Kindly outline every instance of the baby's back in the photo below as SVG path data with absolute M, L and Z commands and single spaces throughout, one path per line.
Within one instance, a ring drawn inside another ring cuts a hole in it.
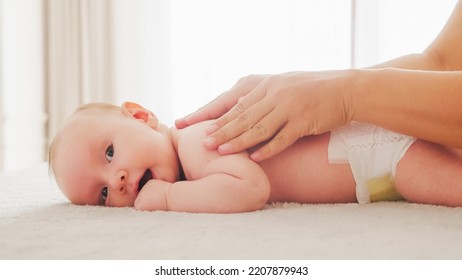
M 304 137 L 279 154 L 269 159 L 259 163 L 270 182 L 271 192 L 268 202 L 283 202 L 318 203 L 351 202 L 356 202 L 355 183 L 348 164 L 328 164 L 328 152 L 329 132 L 321 135 Z M 201 145 L 201 141 L 206 137 L 205 130 L 211 122 L 207 121 L 181 130 L 173 129 L 173 138 L 183 143 L 178 150 L 187 180 L 193 180 L 201 176 L 203 168 L 211 154 L 218 155 L 217 151 L 208 151 Z M 241 156 L 247 156 L 243 152 Z M 255 174 L 256 177 L 262 174 Z
M 355 183 L 348 164 L 328 164 L 328 146 L 330 134 L 326 133 L 321 135 L 305 137 L 300 139 L 291 146 L 279 154 L 267 160 L 260 163 L 261 166 L 270 180 L 271 188 L 270 202 L 281 201 L 287 201 L 305 203 L 324 203 L 347 202 L 356 202 Z

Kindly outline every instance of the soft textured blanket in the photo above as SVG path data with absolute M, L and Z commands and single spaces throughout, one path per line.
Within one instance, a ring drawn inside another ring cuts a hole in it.
M 290 203 L 273 204 L 260 211 L 237 214 L 198 214 L 167 212 L 140 212 L 130 208 L 111 208 L 70 205 L 60 193 L 48 175 L 46 163 L 31 169 L 0 174 L 0 259 L 462 259 L 462 208 L 452 208 L 412 204 L 404 202 L 385 202 L 362 205 L 355 204 L 305 205 Z

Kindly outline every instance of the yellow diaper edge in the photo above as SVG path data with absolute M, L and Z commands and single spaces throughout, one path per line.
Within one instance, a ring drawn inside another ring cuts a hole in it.
M 403 200 L 403 198 L 396 189 L 394 181 L 390 173 L 386 175 L 376 177 L 369 179 L 366 183 L 366 187 L 370 195 L 370 202 L 389 201 L 398 201 Z

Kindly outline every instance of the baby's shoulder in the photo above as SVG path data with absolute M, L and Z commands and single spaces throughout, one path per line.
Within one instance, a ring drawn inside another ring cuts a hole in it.
M 190 180 L 201 176 L 201 172 L 206 164 L 215 158 L 219 156 L 218 152 L 215 150 L 211 150 L 207 149 L 202 145 L 202 141 L 207 137 L 205 130 L 211 122 L 207 121 L 208 122 L 203 122 L 180 129 L 175 132 L 176 136 L 177 148 L 178 155 L 186 176 Z
M 190 145 L 201 141 L 206 138 L 206 134 L 205 131 L 207 127 L 211 124 L 211 121 L 205 121 L 187 127 L 182 129 L 176 129 L 175 127 L 175 134 L 176 140 L 178 144 L 186 145 Z

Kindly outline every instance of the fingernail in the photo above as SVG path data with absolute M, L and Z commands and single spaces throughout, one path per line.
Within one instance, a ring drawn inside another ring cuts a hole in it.
M 231 150 L 232 146 L 230 143 L 226 143 L 224 144 L 223 144 L 218 147 L 218 151 L 221 153 L 227 153 Z
M 213 133 L 219 129 L 219 126 L 215 124 L 213 124 L 209 126 L 206 129 L 206 135 L 209 135 Z
M 213 137 L 208 137 L 203 140 L 202 141 L 202 142 L 207 148 L 211 148 L 209 149 L 215 148 L 216 144 L 216 139 Z
M 250 157 L 253 161 L 257 162 L 260 161 L 261 155 L 260 153 L 256 152 L 255 152 L 251 154 Z

